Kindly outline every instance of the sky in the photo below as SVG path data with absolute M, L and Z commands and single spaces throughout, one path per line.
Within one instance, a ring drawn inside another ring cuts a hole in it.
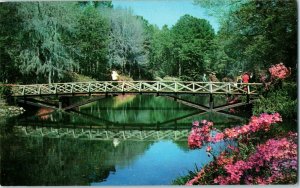
M 113 0 L 112 3 L 115 8 L 119 7 L 122 8 L 128 8 L 132 9 L 133 13 L 136 15 L 142 16 L 152 24 L 157 25 L 160 29 L 165 24 L 169 26 L 169 28 L 174 25 L 175 25 L 179 18 L 184 15 L 187 14 L 191 15 L 195 17 L 208 20 L 216 32 L 218 31 L 219 25 L 216 18 L 207 15 L 204 8 L 197 5 L 193 5 L 193 0 Z

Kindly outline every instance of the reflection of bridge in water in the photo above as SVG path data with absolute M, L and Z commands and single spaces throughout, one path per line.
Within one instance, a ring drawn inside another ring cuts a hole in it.
M 143 141 L 147 140 L 152 141 L 164 139 L 173 140 L 179 140 L 186 141 L 188 134 L 190 130 L 185 129 L 179 130 L 121 130 L 111 130 L 101 129 L 67 128 L 40 127 L 26 126 L 15 126 L 15 130 L 20 136 L 31 137 L 36 137 L 59 138 L 70 138 L 90 140 L 112 140 L 116 139 L 121 140 L 126 140 Z
M 159 140 L 163 139 L 176 140 L 186 140 L 189 132 L 191 128 L 191 124 L 193 118 L 203 115 L 210 115 L 210 112 L 197 111 L 175 118 L 161 122 L 151 123 L 131 123 L 113 122 L 94 115 L 78 111 L 69 112 L 61 111 L 56 111 L 47 113 L 21 119 L 16 124 L 15 129 L 20 136 L 57 138 L 71 138 L 91 140 L 111 140 L 115 139 L 124 140 L 137 140 L 141 141 L 148 140 Z M 226 116 L 229 118 L 237 120 L 244 120 L 243 117 L 227 114 L 220 112 L 213 112 L 219 115 Z M 61 119 L 63 114 L 70 116 L 69 122 L 65 122 Z M 45 120 L 40 117 L 52 115 L 53 114 L 52 120 Z M 224 122 L 214 122 L 217 127 L 220 124 L 224 125 Z M 191 121 L 190 124 L 186 121 Z

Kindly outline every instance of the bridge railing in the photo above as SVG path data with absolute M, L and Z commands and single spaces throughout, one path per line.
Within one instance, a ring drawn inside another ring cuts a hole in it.
M 78 94 L 106 93 L 182 93 L 205 94 L 246 94 L 253 95 L 258 94 L 259 88 L 262 88 L 263 84 L 261 83 L 245 83 L 223 82 L 201 82 L 179 81 L 95 81 L 93 82 L 80 82 L 60 83 L 44 84 L 22 85 L 11 85 L 12 89 L 13 96 L 27 96 L 50 95 Z
M 190 130 L 186 129 L 180 130 L 120 130 L 116 131 L 108 130 L 94 129 L 96 130 L 90 129 L 83 129 L 63 128 L 59 128 L 33 127 L 15 126 L 13 130 L 17 135 L 27 137 L 36 137 L 59 138 L 73 138 L 87 140 L 112 140 L 117 139 L 121 141 L 124 140 L 145 141 L 143 140 L 154 141 L 164 139 L 169 139 L 179 141 L 186 141 Z

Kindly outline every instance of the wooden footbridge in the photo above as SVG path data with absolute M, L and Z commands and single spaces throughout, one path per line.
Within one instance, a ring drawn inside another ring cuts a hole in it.
M 163 93 L 174 94 L 221 94 L 244 95 L 254 95 L 258 94 L 258 89 L 262 87 L 262 83 L 244 83 L 222 82 L 202 82 L 180 81 L 97 81 L 93 82 L 78 82 L 62 83 L 44 84 L 22 85 L 11 85 L 12 89 L 12 96 L 17 97 L 44 96 L 55 95 L 59 96 L 72 95 L 70 96 L 79 95 L 91 95 L 113 93 L 152 93 L 159 94 Z
M 79 82 L 61 83 L 43 84 L 21 85 L 10 85 L 12 90 L 12 97 L 16 98 L 21 102 L 33 105 L 38 105 L 48 107 L 52 106 L 44 103 L 41 101 L 32 101 L 35 97 L 54 96 L 60 98 L 78 96 L 96 96 L 85 101 L 67 106 L 62 104 L 62 101 L 57 105 L 51 107 L 64 110 L 70 110 L 79 106 L 92 102 L 109 95 L 126 94 L 153 94 L 170 98 L 176 101 L 200 110 L 209 111 L 221 111 L 230 108 L 246 105 L 252 102 L 255 97 L 263 87 L 263 83 L 245 83 L 223 82 L 203 82 L 181 81 L 95 81 L 93 82 Z M 233 104 L 228 104 L 215 107 L 213 104 L 213 95 L 243 95 L 247 96 L 247 101 Z M 181 94 L 204 95 L 209 95 L 210 99 L 209 106 L 205 106 L 182 99 L 177 96 Z

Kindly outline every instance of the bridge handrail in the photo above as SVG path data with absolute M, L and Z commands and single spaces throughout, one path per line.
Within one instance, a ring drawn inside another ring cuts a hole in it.
M 256 91 L 257 87 L 264 85 L 261 83 L 247 83 L 225 82 L 206 82 L 184 81 L 93 81 L 89 82 L 71 82 L 61 83 L 41 84 L 19 85 L 11 85 L 13 93 L 13 96 L 17 96 L 48 95 L 86 93 L 114 93 L 118 92 L 127 93 L 191 93 L 196 93 L 235 94 L 257 94 Z
M 129 83 L 138 83 L 142 82 L 153 83 L 161 82 L 159 83 L 190 83 L 205 84 L 209 83 L 216 84 L 231 84 L 248 85 L 263 85 L 263 83 L 254 83 L 256 82 L 251 83 L 247 83 L 231 82 L 207 82 L 189 81 L 88 81 L 86 82 L 65 82 L 61 83 L 57 82 L 58 83 L 36 84 L 0 84 L 0 86 L 10 86 L 14 87 L 19 86 L 29 86 L 46 85 L 55 85 L 72 84 L 79 84 L 96 83 L 103 83 L 107 82 L 112 83 L 124 83 L 122 82 Z

